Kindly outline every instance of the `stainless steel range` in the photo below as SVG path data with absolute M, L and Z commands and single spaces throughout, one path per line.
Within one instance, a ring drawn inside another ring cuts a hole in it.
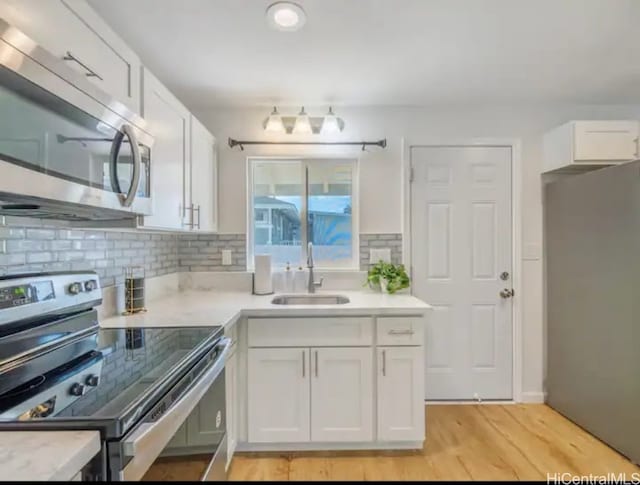
M 47 273 L 0 278 L 0 430 L 69 429 L 92 429 L 101 431 L 102 450 L 83 471 L 83 478 L 90 480 L 139 480 L 162 460 L 200 402 L 206 399 L 206 413 L 211 413 L 214 430 L 207 430 L 206 439 L 198 442 L 199 459 L 207 461 L 201 479 L 225 480 L 226 442 L 225 423 L 224 364 L 229 345 L 220 327 L 99 329 L 96 307 L 102 302 L 102 295 L 98 278 L 94 273 Z

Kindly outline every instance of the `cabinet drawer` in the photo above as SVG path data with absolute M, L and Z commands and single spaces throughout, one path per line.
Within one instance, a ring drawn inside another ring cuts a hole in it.
M 296 346 L 301 347 L 310 346 L 370 346 L 373 342 L 372 319 L 367 317 L 340 317 L 330 318 L 315 317 L 311 318 L 248 318 L 248 343 L 250 347 L 289 347 Z
M 377 345 L 399 345 L 416 346 L 423 345 L 424 341 L 423 333 L 424 331 L 424 317 L 377 317 Z

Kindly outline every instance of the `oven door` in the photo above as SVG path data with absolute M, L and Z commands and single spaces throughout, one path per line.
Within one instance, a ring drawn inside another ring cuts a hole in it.
M 166 395 L 123 439 L 116 448 L 121 456 L 111 461 L 112 465 L 124 464 L 121 469 L 111 471 L 111 479 L 128 480 L 225 480 L 226 444 L 225 399 L 225 378 L 224 367 L 231 340 L 222 338 L 212 353 L 205 357 L 184 377 Z
M 3 200 L 11 202 L 11 196 L 34 198 L 144 215 L 151 214 L 150 174 L 152 137 L 140 127 L 145 125 L 142 119 L 68 67 L 62 61 L 38 46 L 19 31 L 0 19 L 0 172 L 0 191 Z

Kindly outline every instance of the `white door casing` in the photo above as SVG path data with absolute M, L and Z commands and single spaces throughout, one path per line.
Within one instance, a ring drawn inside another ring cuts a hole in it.
M 512 298 L 499 296 L 503 289 L 513 289 L 512 252 L 511 175 L 512 147 L 490 146 L 413 146 L 410 153 L 413 181 L 411 187 L 411 260 L 414 294 L 433 305 L 425 336 L 426 350 L 425 398 L 432 400 L 463 399 L 509 399 L 513 398 Z M 504 282 L 500 277 L 504 271 L 509 274 Z
M 373 441 L 373 348 L 311 348 L 312 373 L 311 398 L 311 440 L 317 442 L 360 442 Z

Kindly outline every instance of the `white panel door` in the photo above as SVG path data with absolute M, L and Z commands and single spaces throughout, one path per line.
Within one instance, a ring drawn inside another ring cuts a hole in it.
M 217 227 L 217 166 L 214 148 L 215 138 L 195 117 L 191 116 L 191 199 L 195 212 L 194 229 L 204 231 L 215 231 Z
M 373 440 L 373 389 L 372 348 L 313 348 L 311 357 L 313 370 L 311 392 L 311 440 L 318 442 L 330 442 L 369 441 Z
M 425 414 L 424 395 L 423 368 L 423 347 L 379 347 L 377 351 L 378 367 L 378 441 L 417 441 L 424 440 L 425 434 Z
M 278 443 L 307 442 L 310 438 L 310 407 L 309 348 L 263 348 L 261 349 L 249 349 L 248 354 L 248 441 L 252 443 Z
M 144 226 L 168 229 L 182 229 L 185 223 L 190 223 L 191 215 L 185 209 L 185 195 L 189 195 L 190 186 L 188 169 L 190 113 L 146 68 L 143 73 L 143 115 L 147 122 L 149 131 L 156 139 L 152 148 L 152 160 L 151 175 L 153 215 L 145 217 Z
M 411 188 L 411 238 L 413 293 L 433 305 L 434 309 L 428 320 L 425 336 L 426 354 L 426 399 L 512 399 L 512 295 L 501 296 L 501 291 L 512 289 L 511 151 L 510 147 L 411 147 L 411 157 L 414 177 Z

